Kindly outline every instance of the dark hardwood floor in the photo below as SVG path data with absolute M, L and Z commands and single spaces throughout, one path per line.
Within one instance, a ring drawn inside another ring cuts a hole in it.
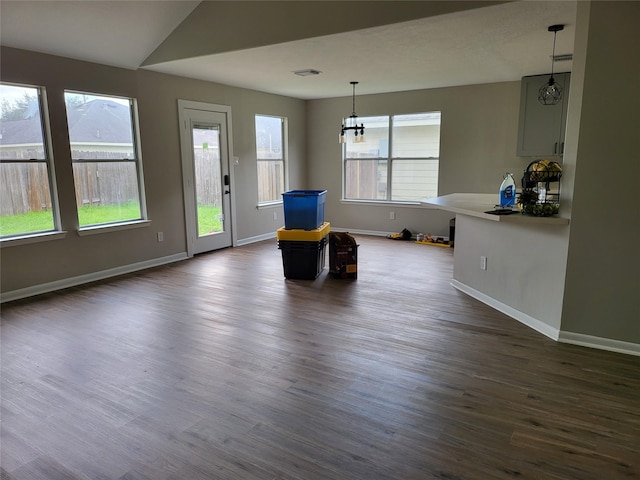
M 316 281 L 284 280 L 281 253 L 272 241 L 200 255 L 194 259 L 2 306 L 1 479 L 30 480 L 254 479 L 259 480 L 565 479 L 604 480 L 640 477 L 640 358 L 554 342 L 450 287 L 453 250 L 359 235 L 358 280 L 336 280 L 323 273 Z

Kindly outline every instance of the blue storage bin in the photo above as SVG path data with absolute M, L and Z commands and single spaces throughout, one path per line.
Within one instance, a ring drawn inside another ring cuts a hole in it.
M 314 230 L 320 227 L 324 222 L 324 217 L 326 190 L 293 190 L 288 192 L 283 193 L 283 207 L 284 213 L 285 229 L 291 229 Z

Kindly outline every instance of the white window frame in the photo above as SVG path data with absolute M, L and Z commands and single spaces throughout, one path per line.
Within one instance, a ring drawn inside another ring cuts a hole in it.
M 106 94 L 94 92 L 85 92 L 65 89 L 64 93 L 74 95 L 82 95 L 111 98 L 119 100 L 128 100 L 129 108 L 131 118 L 132 136 L 133 159 L 102 159 L 98 158 L 92 159 L 72 159 L 72 165 L 83 163 L 126 162 L 130 162 L 134 164 L 136 169 L 136 176 L 138 188 L 138 198 L 140 210 L 140 214 L 139 218 L 103 223 L 78 226 L 78 233 L 80 236 L 89 235 L 100 233 L 106 229 L 113 230 L 122 230 L 134 228 L 141 226 L 147 226 L 151 223 L 148 219 L 146 201 L 146 192 L 144 182 L 142 154 L 140 139 L 139 117 L 138 110 L 137 99 L 131 97 Z M 73 145 L 70 138 L 70 150 L 73 151 Z M 75 181 L 74 183 L 74 195 L 77 195 Z M 78 214 L 80 205 L 76 205 L 76 210 Z
M 347 147 L 352 140 L 349 138 L 342 146 L 343 173 L 342 190 L 342 202 L 367 203 L 419 204 L 419 201 L 407 200 L 392 200 L 393 194 L 392 188 L 393 178 L 393 163 L 410 160 L 437 162 L 436 189 L 435 197 L 439 186 L 439 169 L 440 155 L 438 151 L 438 157 L 429 156 L 419 157 L 398 157 L 393 155 L 394 145 L 394 118 L 411 115 L 430 114 L 438 113 L 441 117 L 441 111 L 432 111 L 428 112 L 419 112 L 411 114 L 377 115 L 369 117 L 359 117 L 358 122 L 364 122 L 366 135 L 367 118 L 388 118 L 388 129 L 387 134 L 388 144 L 386 156 L 358 158 L 353 157 L 347 158 Z M 361 161 L 386 162 L 387 167 L 386 186 L 386 199 L 381 199 L 365 198 L 347 197 L 347 161 Z M 347 121 L 347 119 L 343 119 L 343 123 Z M 440 129 L 442 122 L 440 119 Z
M 42 86 L 7 82 L 0 82 L 3 85 L 15 87 L 29 88 L 36 89 L 38 96 L 38 102 L 43 140 L 44 159 L 0 159 L 0 163 L 6 164 L 19 163 L 40 163 L 45 165 L 47 172 L 47 177 L 51 206 L 53 225 L 52 229 L 43 231 L 25 232 L 7 235 L 0 237 L 0 246 L 3 247 L 27 244 L 50 240 L 54 240 L 65 237 L 67 232 L 62 230 L 53 152 L 51 141 L 51 132 L 46 89 Z
M 282 198 L 260 201 L 260 194 L 259 190 L 260 180 L 260 169 L 259 167 L 261 162 L 282 161 L 283 177 L 283 193 L 288 190 L 289 177 L 288 172 L 288 118 L 276 115 L 262 114 L 255 114 L 254 119 L 254 138 L 256 142 L 256 166 L 257 176 L 256 193 L 258 197 L 258 208 L 281 205 L 283 202 Z M 257 117 L 263 117 L 280 119 L 281 123 L 282 151 L 282 155 L 280 159 L 261 159 L 259 156 L 257 140 Z

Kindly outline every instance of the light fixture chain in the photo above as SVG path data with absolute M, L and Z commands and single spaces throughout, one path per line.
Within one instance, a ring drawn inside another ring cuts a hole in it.
M 563 30 L 564 25 L 560 24 L 555 25 L 548 26 L 548 31 L 554 33 L 553 47 L 551 59 L 551 73 L 548 82 L 541 87 L 538 92 L 538 101 L 544 105 L 554 105 L 558 104 L 562 97 L 562 93 L 563 89 L 562 85 L 556 82 L 554 77 L 555 69 L 555 53 L 557 37 L 557 32 Z
M 554 70 L 555 59 L 555 55 L 556 41 L 557 31 L 554 31 L 553 54 L 552 52 L 552 63 L 551 76 L 553 76 Z
M 355 102 L 355 93 L 356 83 L 358 82 L 352 82 L 353 89 L 352 100 L 352 114 L 355 118 L 356 115 Z

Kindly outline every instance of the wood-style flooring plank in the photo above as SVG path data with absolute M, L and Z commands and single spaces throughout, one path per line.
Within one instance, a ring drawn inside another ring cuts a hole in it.
M 315 280 L 285 280 L 280 252 L 274 240 L 200 255 L 193 259 L 3 305 L 1 341 L 2 387 L 0 394 L 0 475 L 3 480 L 67 479 L 72 480 L 424 480 L 509 480 L 614 480 L 640 477 L 640 358 L 557 343 L 450 287 L 454 251 L 358 234 L 358 279 L 334 280 L 325 271 Z

